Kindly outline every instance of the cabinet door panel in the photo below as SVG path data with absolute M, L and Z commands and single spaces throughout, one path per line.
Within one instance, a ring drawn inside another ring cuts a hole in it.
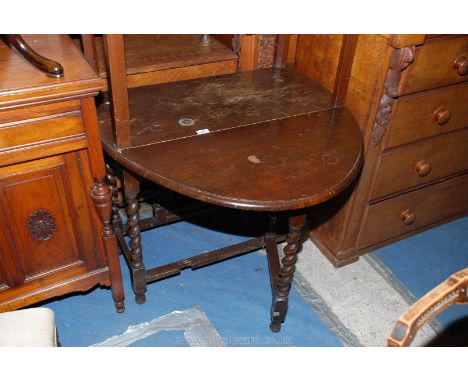
M 0 170 L 0 190 L 2 197 L 0 202 L 2 209 L 6 212 L 3 217 L 4 231 L 6 231 L 11 242 L 9 263 L 16 263 L 16 269 L 9 268 L 10 272 L 15 273 L 12 278 L 18 281 L 18 275 L 25 281 L 41 277 L 68 267 L 79 266 L 89 266 L 96 263 L 93 251 L 89 251 L 89 241 L 94 242 L 92 235 L 88 235 L 90 220 L 83 185 L 73 177 L 75 184 L 70 184 L 69 172 L 78 174 L 77 156 L 73 153 L 8 167 Z M 84 214 L 76 211 L 85 209 Z M 81 232 L 82 226 L 85 232 Z

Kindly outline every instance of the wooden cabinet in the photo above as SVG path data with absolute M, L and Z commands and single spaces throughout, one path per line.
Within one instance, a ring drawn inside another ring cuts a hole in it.
M 116 242 L 110 224 L 112 203 L 110 191 L 104 180 L 105 170 L 97 127 L 97 120 L 93 97 L 102 86 L 101 81 L 94 73 L 77 49 L 66 36 L 27 36 L 26 41 L 41 54 L 63 64 L 65 74 L 63 78 L 51 78 L 39 71 L 6 45 L 0 45 L 0 73 L 2 88 L 0 92 L 0 207 L 2 211 L 0 218 L 0 312 L 23 307 L 48 298 L 75 291 L 84 291 L 98 284 L 111 287 L 117 310 L 123 312 L 123 290 Z
M 468 115 L 467 111 L 468 93 L 468 35 L 360 35 L 357 41 L 345 103 L 357 120 L 363 133 L 366 153 L 363 169 L 352 190 L 317 208 L 314 226 L 310 236 L 336 267 L 358 260 L 359 255 L 452 219 L 466 215 L 468 210 Z M 337 67 L 337 54 L 344 38 L 339 35 L 299 35 L 297 43 L 295 65 L 297 69 L 314 79 L 330 90 L 334 87 L 329 75 Z

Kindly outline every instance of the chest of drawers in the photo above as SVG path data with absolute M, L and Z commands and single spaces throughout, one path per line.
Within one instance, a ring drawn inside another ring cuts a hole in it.
M 345 104 L 358 120 L 365 139 L 366 152 L 363 170 L 351 193 L 331 201 L 318 211 L 311 238 L 337 267 L 358 260 L 359 255 L 452 219 L 466 215 L 468 205 L 468 35 L 360 35 L 357 42 Z M 331 54 L 333 46 L 342 43 L 340 36 L 301 36 L 298 40 L 296 57 L 301 57 L 301 51 L 312 46 L 316 48 L 307 61 L 296 59 L 296 68 L 330 88 L 327 73 L 336 63 L 336 58 Z
M 56 296 L 71 292 L 87 290 L 98 284 L 111 287 L 117 311 L 122 311 L 124 297 L 116 241 L 110 226 L 111 204 L 111 193 L 104 180 L 105 171 L 98 131 L 94 97 L 102 86 L 101 81 L 88 65 L 79 51 L 66 36 L 29 36 L 25 39 L 38 53 L 62 63 L 65 74 L 63 78 L 49 78 L 26 61 L 11 48 L 0 42 L 0 206 L 2 213 L 0 217 L 0 311 L 14 310 Z

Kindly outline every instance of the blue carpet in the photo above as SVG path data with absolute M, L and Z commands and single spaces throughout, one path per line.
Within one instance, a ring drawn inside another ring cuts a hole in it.
M 429 230 L 373 252 L 411 292 L 416 298 L 420 298 L 436 286 L 447 279 L 450 275 L 468 266 L 468 216 Z M 468 307 L 456 305 L 449 308 L 437 316 L 437 320 L 446 327 L 468 318 Z
M 97 288 L 87 293 L 71 295 L 44 304 L 55 311 L 60 340 L 63 346 L 89 346 L 124 332 L 128 326 L 152 320 L 175 310 L 182 310 L 199 305 L 228 346 L 341 346 L 339 339 L 328 329 L 294 287 L 290 291 L 289 313 L 280 333 L 273 334 L 269 329 L 271 294 L 266 255 L 261 250 L 196 270 L 187 269 L 180 275 L 153 283 L 148 286 L 146 303 L 141 305 L 135 303 L 126 264 L 121 260 L 126 297 L 124 314 L 115 313 L 110 290 Z M 243 236 L 229 234 L 188 222 L 182 222 L 144 232 L 142 238 L 145 264 L 148 268 L 246 240 Z M 133 346 L 187 346 L 181 331 L 161 332 L 137 342 Z
M 147 302 L 141 306 L 135 303 L 128 269 L 122 257 L 121 261 L 126 298 L 126 310 L 122 315 L 115 312 L 110 290 L 97 287 L 88 292 L 69 295 L 43 304 L 55 311 L 60 340 L 63 346 L 89 346 L 124 332 L 130 326 L 152 320 L 177 310 L 182 310 L 199 305 L 228 346 L 341 346 L 341 342 L 316 314 L 295 288 L 291 289 L 288 315 L 280 333 L 274 334 L 269 329 L 271 297 L 267 260 L 263 251 L 258 251 L 193 271 L 189 269 L 183 271 L 181 275 L 162 280 L 148 285 Z M 463 218 L 435 228 L 373 252 L 390 270 L 418 299 L 453 273 L 468 266 L 468 218 Z M 212 225 L 186 221 L 142 233 L 145 266 L 149 268 L 246 240 L 245 227 L 256 225 L 248 220 L 221 232 L 216 222 Z M 137 342 L 131 346 L 189 346 L 181 330 L 156 333 Z M 454 306 L 436 317 L 447 329 L 462 324 L 461 332 L 465 334 L 468 315 L 467 306 Z

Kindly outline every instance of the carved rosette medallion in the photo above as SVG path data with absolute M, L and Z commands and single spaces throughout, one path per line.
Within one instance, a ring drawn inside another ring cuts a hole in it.
M 402 72 L 410 65 L 414 58 L 415 46 L 411 46 L 398 49 L 394 49 L 392 55 L 384 84 L 384 91 L 380 102 L 372 132 L 372 140 L 375 145 L 378 145 L 381 141 L 385 133 L 391 117 L 392 109 L 395 100 L 398 96 L 398 87 Z
M 55 219 L 49 211 L 45 210 L 39 210 L 32 212 L 27 221 L 28 231 L 34 239 L 43 241 L 48 240 L 54 235 L 57 229 Z

